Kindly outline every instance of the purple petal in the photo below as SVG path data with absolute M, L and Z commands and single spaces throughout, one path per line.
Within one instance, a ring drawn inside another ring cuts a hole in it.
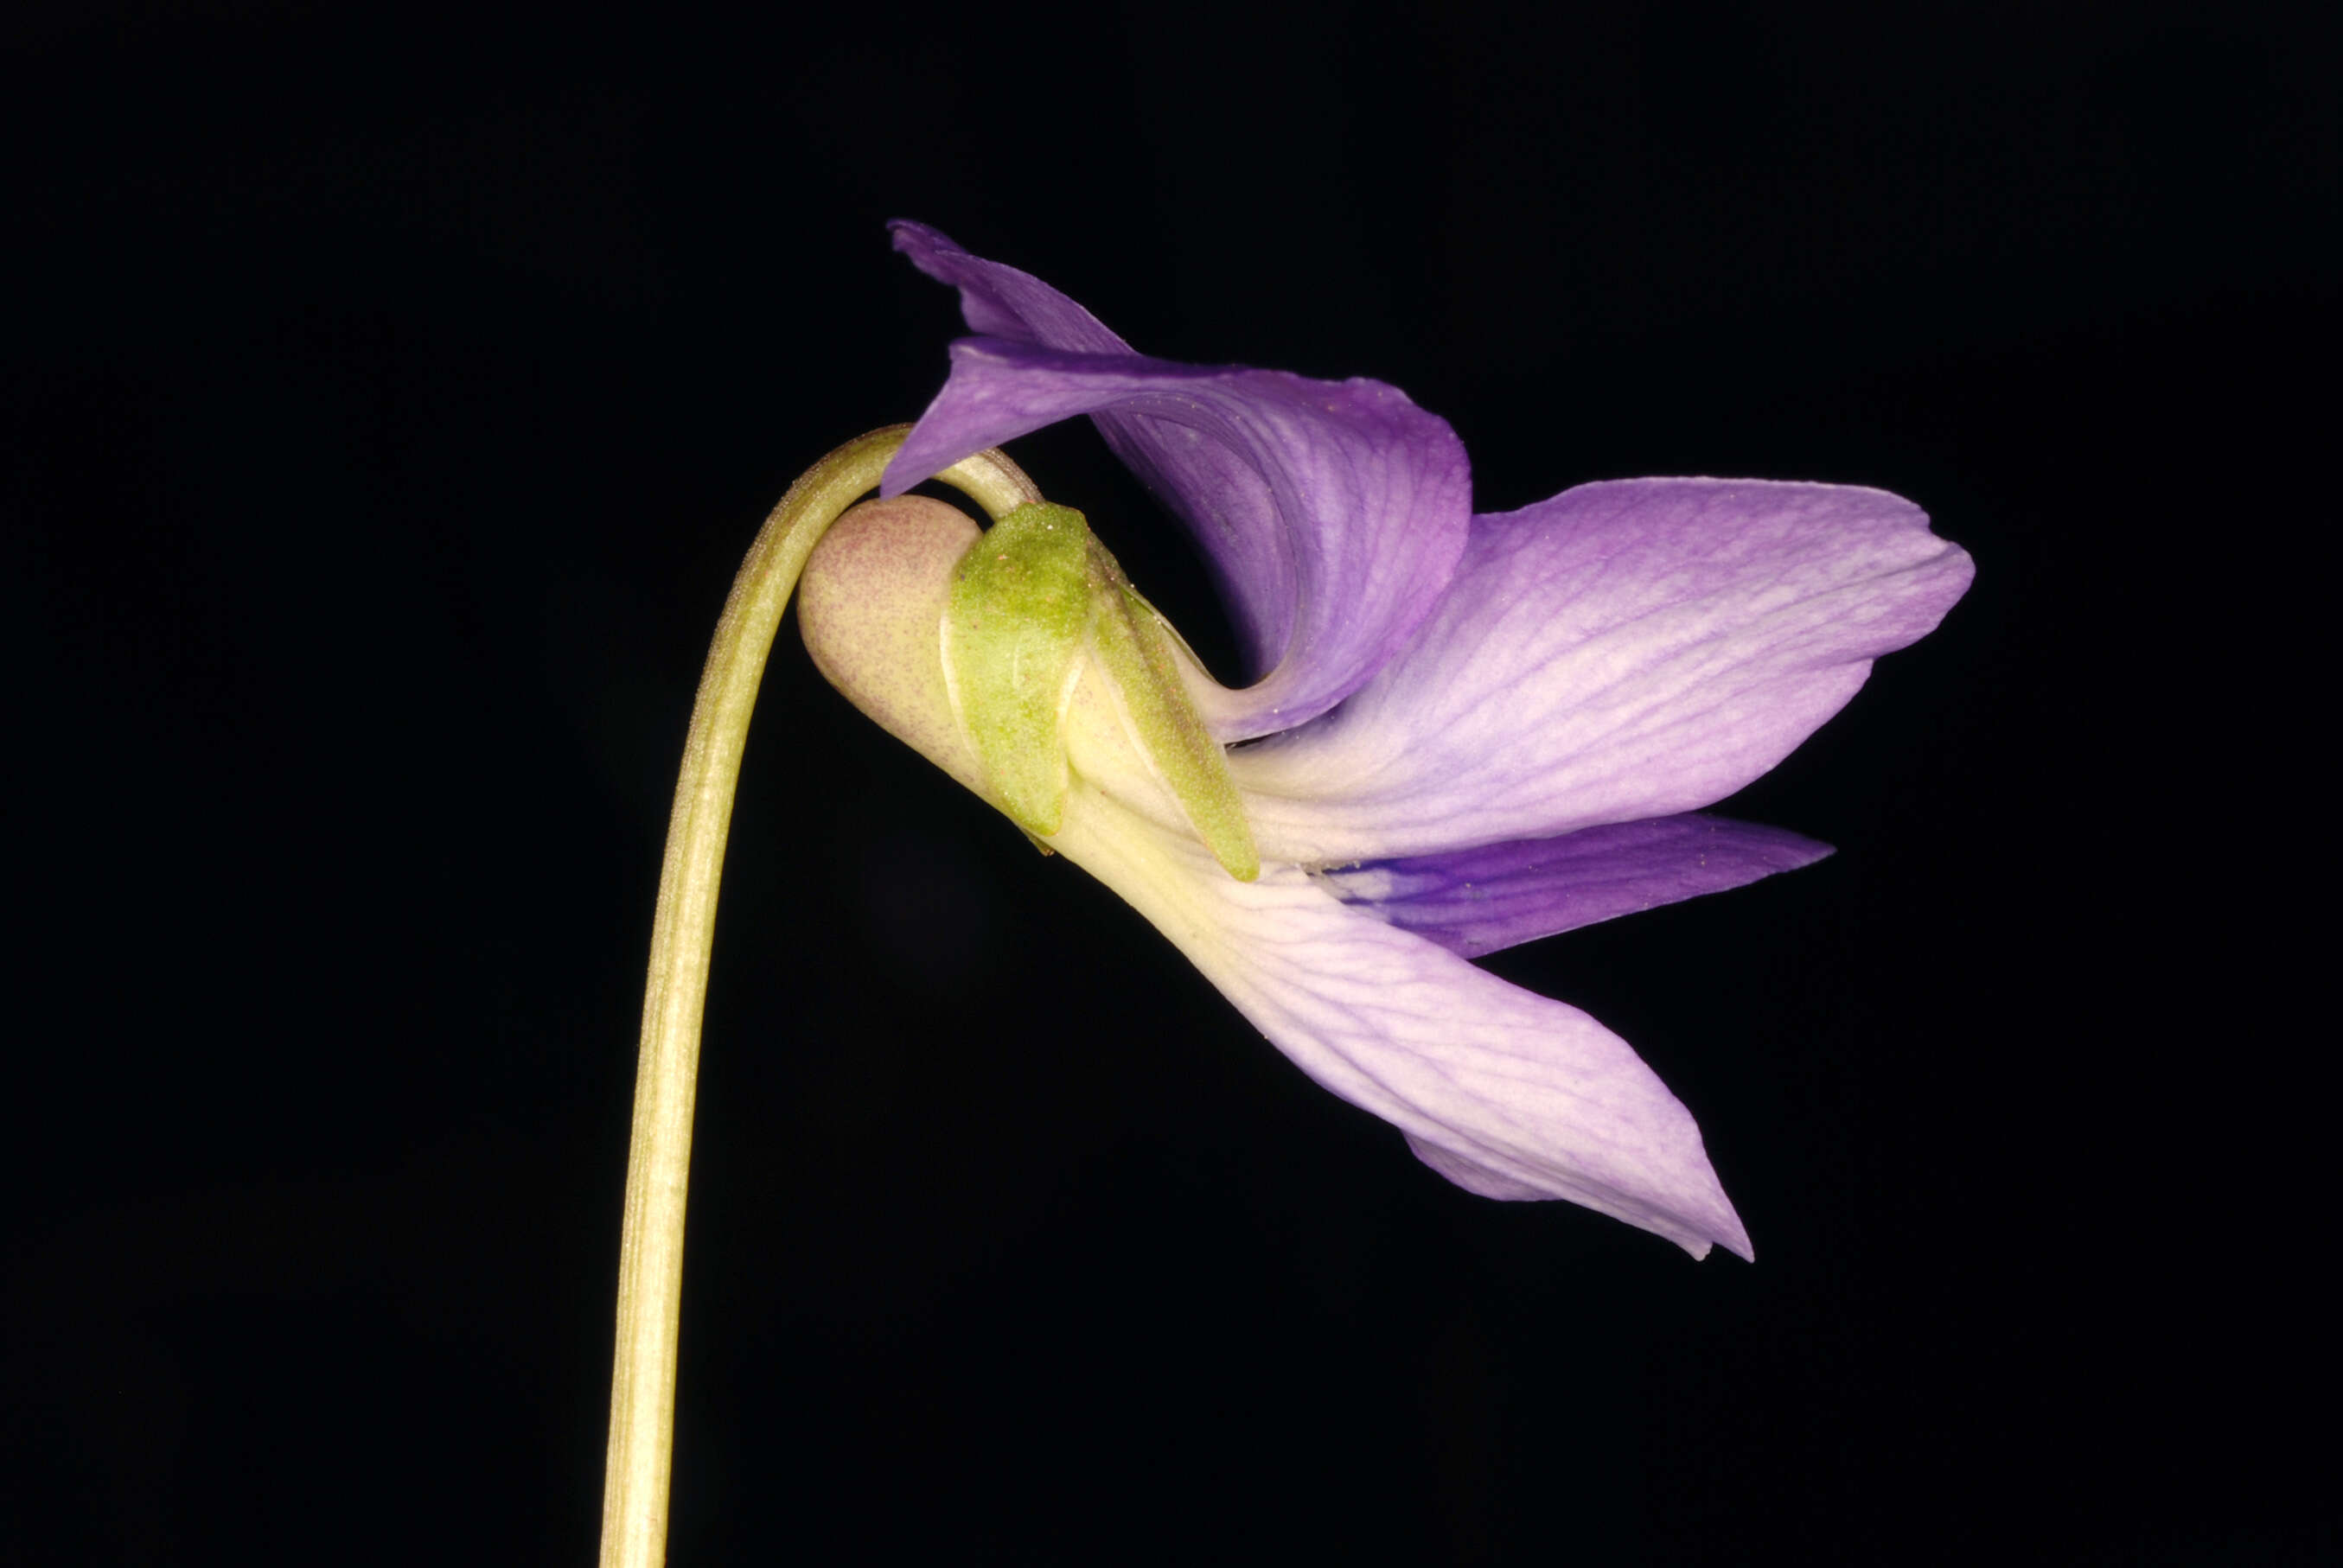
M 899 224 L 896 243 L 930 274 L 960 286 L 970 326 L 991 335 L 953 345 L 951 377 L 890 467 L 881 493 L 894 495 L 970 453 L 1077 415 L 1091 414 L 1113 449 L 1188 527 L 1211 562 L 1256 682 L 1206 715 L 1223 742 L 1272 733 L 1318 716 L 1370 680 L 1431 612 L 1454 569 L 1469 528 L 1469 472 L 1462 446 L 1445 422 L 1418 408 L 1396 389 L 1371 380 L 1318 381 L 1275 371 L 1187 366 L 1136 355 L 1080 307 L 1026 274 L 966 255 L 931 230 Z
M 1336 897 L 1467 958 L 1668 903 L 1735 888 L 1816 861 L 1832 853 L 1830 847 L 1782 829 L 1701 814 L 1683 815 L 1592 828 L 1554 839 L 1518 840 L 1441 855 L 1374 861 L 1322 875 Z
M 889 225 L 894 246 L 927 276 L 960 290 L 964 318 L 973 333 L 1025 344 L 1088 353 L 1130 353 L 1131 347 L 1076 302 L 1046 283 L 1021 270 L 971 255 L 936 229 L 916 222 L 900 219 Z
M 1229 879 L 1197 844 L 1144 823 L 1085 786 L 1070 798 L 1067 828 L 1051 843 L 1109 885 L 1161 930 L 1270 1040 L 1322 1087 L 1401 1128 L 1421 1159 L 1448 1179 L 1488 1197 L 1566 1199 L 1666 1237 L 1700 1257 L 1715 1242 L 1748 1258 L 1750 1242 L 1710 1166 L 1692 1116 L 1626 1044 L 1581 1011 L 1510 985 L 1429 941 L 1342 905 L 1309 875 L 1291 867 L 1272 867 L 1251 885 Z
M 1264 856 L 1323 865 L 1431 854 L 1681 812 L 1719 800 L 1772 768 L 1858 689 L 1874 658 L 1926 635 L 1966 589 L 1974 570 L 1965 552 L 1929 532 L 1925 514 L 1897 497 L 1862 487 L 1708 479 L 1644 479 L 1586 485 L 1516 513 L 1475 518 L 1466 554 L 1438 611 L 1376 679 L 1318 724 L 1232 755 Z

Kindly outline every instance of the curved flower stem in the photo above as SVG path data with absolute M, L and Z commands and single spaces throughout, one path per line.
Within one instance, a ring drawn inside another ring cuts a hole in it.
M 795 483 L 762 527 L 729 595 L 698 691 L 672 812 L 657 905 L 644 1012 L 625 1205 L 601 1556 L 601 1568 L 658 1568 L 664 1559 L 669 1493 L 684 1221 L 699 1043 L 722 860 L 748 726 L 760 678 L 787 601 L 815 544 L 835 518 L 877 481 L 910 427 L 898 425 L 850 441 L 825 457 Z M 989 449 L 938 476 L 970 496 L 996 518 L 1021 504 L 1042 499 L 1031 482 L 1002 453 Z

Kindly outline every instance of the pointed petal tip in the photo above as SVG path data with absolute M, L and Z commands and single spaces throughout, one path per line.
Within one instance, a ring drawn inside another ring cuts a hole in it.
M 907 255 L 960 250 L 960 246 L 941 231 L 916 220 L 896 217 L 886 224 L 893 250 Z
M 1695 1261 L 1704 1259 L 1715 1244 L 1754 1263 L 1754 1249 L 1742 1222 L 1710 1171 L 1704 1191 L 1685 1194 L 1673 1211 L 1663 1211 L 1646 1202 L 1604 1201 L 1584 1190 L 1560 1190 L 1536 1186 L 1408 1132 L 1404 1141 L 1418 1160 L 1446 1181 L 1478 1196 L 1502 1201 L 1570 1201 L 1649 1231 L 1682 1247 Z
M 1747 1262 L 1755 1262 L 1754 1246 L 1745 1225 L 1711 1172 L 1711 1201 L 1696 1217 L 1697 1228 L 1692 1239 L 1674 1237 L 1695 1261 L 1705 1260 L 1714 1243 Z
M 1714 1243 L 1751 1264 L 1755 1261 L 1754 1246 L 1742 1221 L 1720 1191 L 1717 1194 L 1718 1211 L 1709 1217 L 1708 1237 L 1695 1244 L 1686 1241 L 1679 1241 L 1695 1261 L 1705 1260 Z
M 1676 1241 L 1694 1261 L 1705 1261 L 1714 1247 L 1718 1246 L 1746 1262 L 1755 1263 L 1754 1247 L 1736 1214 L 1726 1204 L 1721 1218 L 1723 1222 L 1712 1222 L 1713 1227 L 1707 1235 L 1690 1238 L 1671 1235 L 1669 1239 Z

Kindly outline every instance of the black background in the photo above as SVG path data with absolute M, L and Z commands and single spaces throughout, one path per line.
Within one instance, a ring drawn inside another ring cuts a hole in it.
M 2279 1002 L 2322 943 L 2258 882 L 2316 889 L 2327 786 L 2303 745 L 2332 711 L 2288 696 L 2323 651 L 2330 406 L 2337 101 L 2332 35 L 2226 6 L 1983 6 L 1890 19 L 1778 7 L 1104 7 L 930 15 L 866 6 L 749 25 L 465 7 L 49 2 L 4 23 L 9 227 L 5 466 L 16 960 L 7 1086 L 0 1552 L 10 1563 L 586 1563 L 597 1534 L 610 1302 L 639 987 L 669 789 L 704 644 L 739 555 L 789 479 L 838 440 L 917 414 L 941 381 L 956 301 L 888 252 L 882 220 L 910 215 L 1061 286 L 1148 353 L 1388 379 L 1457 426 L 1486 511 L 1600 477 L 1701 472 L 1867 483 L 1916 498 L 1980 563 L 1968 600 L 1733 810 L 1839 845 L 1817 869 L 1497 956 L 1492 970 L 1585 1007 L 1633 1040 L 1696 1112 L 1760 1259 L 1706 1261 L 1580 1210 L 1473 1200 L 1423 1171 L 1388 1129 L 1311 1087 L 1112 896 L 1021 837 L 829 693 L 785 628 L 750 744 L 708 1017 L 686 1315 L 672 1562 L 2107 1563 L 2308 1562 L 2335 1545 L 2324 1068 L 2334 1041 Z M 1082 427 L 1017 447 L 1208 653 L 1226 646 L 1199 568 Z

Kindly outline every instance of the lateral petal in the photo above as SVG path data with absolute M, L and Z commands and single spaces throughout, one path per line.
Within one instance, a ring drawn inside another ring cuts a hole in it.
M 1676 813 L 1716 802 L 1769 769 L 1855 694 L 1875 658 L 1925 636 L 1967 588 L 1974 569 L 1965 551 L 1929 532 L 1925 513 L 1899 498 L 1866 487 L 1706 479 L 1641 479 L 1586 485 L 1515 513 L 1475 518 L 1465 555 L 1439 608 L 1381 675 L 1322 720 L 1232 756 L 1264 856 L 1324 865 L 1432 854 Z
M 895 241 L 925 272 L 960 287 L 967 319 L 983 336 L 952 345 L 950 377 L 890 467 L 881 493 L 893 496 L 968 454 L 1077 415 L 1091 415 L 1114 451 L 1187 527 L 1212 564 L 1256 684 L 1205 701 L 1206 718 L 1224 743 L 1276 732 L 1321 714 L 1373 678 L 1433 609 L 1464 547 L 1470 508 L 1468 461 L 1452 428 L 1394 388 L 1371 380 L 1320 381 L 1275 371 L 1178 364 L 1137 355 L 1076 303 L 1025 273 L 970 256 L 931 229 L 898 223 Z
M 1077 782 L 1054 847 L 1112 888 L 1161 930 L 1275 1046 L 1324 1088 L 1402 1129 L 1421 1159 L 1448 1179 L 1486 1197 L 1565 1199 L 1670 1239 L 1699 1258 L 1715 1242 L 1748 1258 L 1751 1244 L 1710 1166 L 1692 1116 L 1624 1042 L 1579 1010 L 1509 985 L 1431 942 L 1344 906 L 1305 872 L 1278 865 L 1250 884 L 1231 879 L 1201 848 L 1130 814 L 1094 789 Z
M 1516 840 L 1441 855 L 1372 861 L 1320 874 L 1336 898 L 1467 959 L 1611 919 L 1745 884 L 1815 862 L 1831 854 L 1830 847 L 1785 830 L 1695 812 L 1592 828 L 1553 839 Z

